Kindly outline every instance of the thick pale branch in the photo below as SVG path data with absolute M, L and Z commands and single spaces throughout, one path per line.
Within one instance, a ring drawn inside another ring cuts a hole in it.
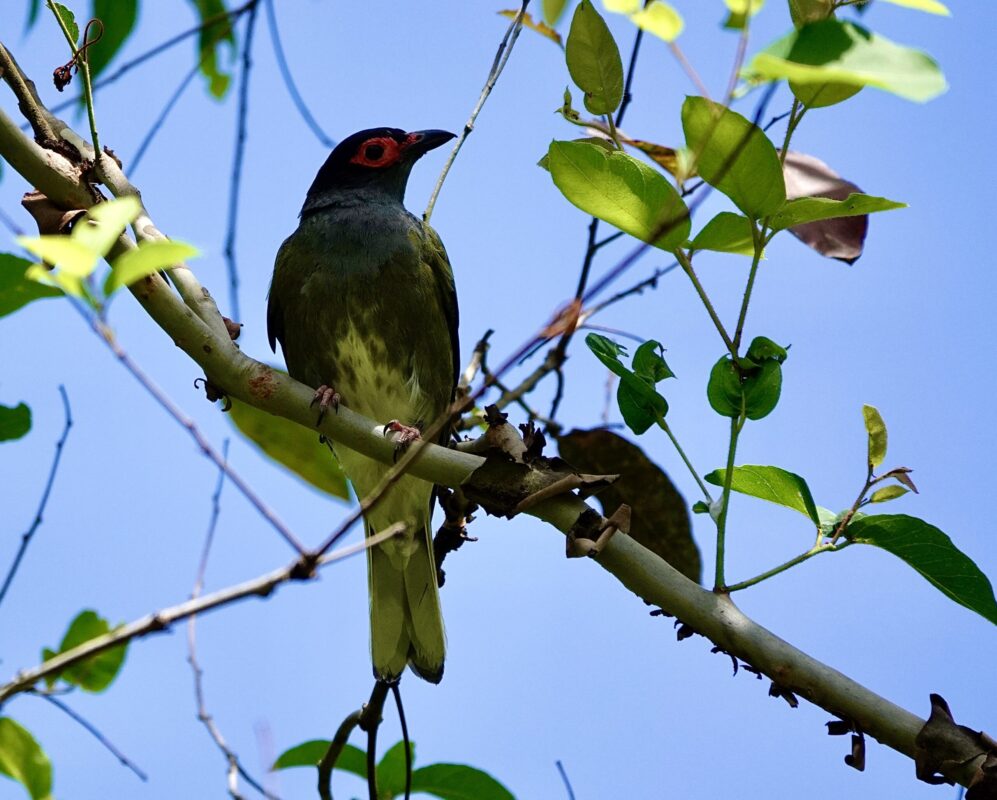
M 858 725 L 866 733 L 909 757 L 914 755 L 914 737 L 925 722 L 800 651 L 744 616 L 727 597 L 704 590 L 626 535 L 617 534 L 595 560 L 641 598 L 675 616 L 728 651 L 766 673 L 781 686 Z M 210 297 L 189 270 L 183 269 L 183 300 L 156 274 L 132 286 L 132 292 L 156 323 L 197 363 L 220 389 L 258 408 L 316 429 L 311 389 L 245 355 L 229 339 Z M 294 564 L 254 580 L 148 616 L 20 674 L 0 690 L 0 702 L 80 660 L 123 641 L 160 630 L 178 620 L 251 595 L 266 595 L 276 586 L 296 576 Z M 0 113 L 0 155 L 60 206 L 81 207 L 94 203 L 85 186 L 61 158 L 26 139 L 7 117 Z M 382 436 L 378 425 L 342 406 L 337 414 L 327 414 L 317 429 L 339 444 L 388 464 L 395 457 L 394 443 Z M 410 470 L 416 477 L 456 488 L 484 461 L 478 456 L 428 444 Z M 528 512 L 567 534 L 584 512 L 590 517 L 596 513 L 579 497 L 568 493 L 531 506 Z M 968 745 L 958 766 L 951 767 L 949 777 L 966 784 L 979 759 Z M 101 164 L 114 193 L 134 191 L 112 161 L 104 157 Z

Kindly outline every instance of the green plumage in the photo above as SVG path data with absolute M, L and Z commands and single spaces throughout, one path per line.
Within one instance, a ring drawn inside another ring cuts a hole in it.
M 457 306 L 452 272 L 442 242 L 433 230 L 404 210 L 396 182 L 370 181 L 360 186 L 312 187 L 297 231 L 284 242 L 277 256 L 269 300 L 268 323 L 271 339 L 280 341 L 290 375 L 312 387 L 328 385 L 339 391 L 344 406 L 380 422 L 395 420 L 411 425 L 429 425 L 445 412 L 453 396 L 457 366 Z M 438 683 L 443 673 L 445 642 L 432 547 L 431 510 L 433 485 L 410 476 L 403 476 L 365 517 L 367 535 L 400 521 L 407 524 L 406 534 L 368 549 L 372 659 L 377 678 L 397 680 L 407 663 L 425 679 Z M 338 446 L 335 452 L 361 499 L 373 490 L 390 467 Z M 401 192 L 411 164 L 402 163 Z

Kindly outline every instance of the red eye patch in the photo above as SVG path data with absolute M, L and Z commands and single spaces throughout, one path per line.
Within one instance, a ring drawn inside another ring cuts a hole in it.
M 374 168 L 380 168 L 392 165 L 398 160 L 401 154 L 402 147 L 392 137 L 376 137 L 364 141 L 350 160 L 351 163 Z

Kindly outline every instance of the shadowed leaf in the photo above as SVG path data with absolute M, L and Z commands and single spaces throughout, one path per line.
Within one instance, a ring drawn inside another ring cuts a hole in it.
M 104 30 L 101 40 L 86 50 L 92 78 L 98 75 L 114 57 L 132 32 L 138 16 L 138 0 L 93 0 L 92 16 L 103 22 Z
M 22 402 L 12 408 L 0 404 L 0 442 L 20 439 L 30 431 L 31 425 L 31 412 L 29 407 Z
M 329 740 L 309 740 L 285 751 L 277 759 L 271 767 L 271 771 L 300 767 L 316 767 L 325 755 L 330 744 Z M 354 774 L 365 780 L 367 776 L 365 752 L 350 744 L 345 744 L 336 762 L 336 769 Z
M 217 99 L 222 98 L 228 90 L 231 80 L 231 75 L 226 73 L 220 65 L 224 51 L 226 60 L 230 61 L 234 58 L 236 41 L 230 17 L 225 15 L 227 10 L 223 0 L 189 0 L 196 10 L 203 27 L 198 36 L 198 47 L 201 73 L 207 78 L 210 94 Z M 205 24 L 210 20 L 215 20 L 210 24 Z
M 745 216 L 731 212 L 720 212 L 708 222 L 692 241 L 691 245 L 693 250 L 705 250 L 751 256 L 755 253 L 751 221 Z
M 969 557 L 956 548 L 949 537 L 937 528 L 917 518 L 905 515 L 874 515 L 856 519 L 848 525 L 843 535 L 850 541 L 877 546 L 902 559 L 952 600 L 978 613 L 997 625 L 997 604 L 990 581 Z
M 629 535 L 641 544 L 657 554 L 696 583 L 701 580 L 701 563 L 699 551 L 692 537 L 686 503 L 668 477 L 638 446 L 618 435 L 604 429 L 574 430 L 558 439 L 559 452 L 565 460 L 583 472 L 619 474 L 617 481 L 596 494 L 605 514 L 612 514 L 622 504 L 630 505 L 632 511 Z
M 443 800 L 515 800 L 514 795 L 498 781 L 486 772 L 466 765 L 458 764 L 437 763 L 412 771 L 412 792 L 432 795 Z
M 543 19 L 546 24 L 553 26 L 557 24 L 567 4 L 567 0 L 543 0 L 542 5 L 542 9 Z
M 124 643 L 96 654 L 63 670 L 52 680 L 60 679 L 89 692 L 98 693 L 107 689 L 117 676 L 125 661 L 128 645 Z M 73 619 L 63 638 L 58 651 L 54 652 L 47 648 L 43 651 L 43 660 L 68 651 L 90 640 L 106 634 L 112 630 L 108 622 L 92 610 L 84 610 Z
M 405 760 L 404 741 L 399 741 L 386 751 L 376 767 L 377 783 L 378 794 L 387 797 L 396 797 L 404 794 L 405 786 Z M 415 760 L 415 742 L 409 742 L 412 764 Z
M 232 424 L 267 456 L 285 467 L 316 488 L 338 498 L 349 499 L 350 495 L 346 478 L 337 460 L 327 446 L 320 443 L 318 433 L 285 419 L 255 408 L 232 397 L 232 406 L 227 416 Z

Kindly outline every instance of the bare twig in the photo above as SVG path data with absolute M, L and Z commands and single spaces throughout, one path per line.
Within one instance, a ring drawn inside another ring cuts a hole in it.
M 188 661 L 193 675 L 195 700 L 197 708 L 197 718 L 205 727 L 209 735 L 223 755 L 228 765 L 228 783 L 229 793 L 233 800 L 241 800 L 238 785 L 239 775 L 257 791 L 269 800 L 279 800 L 276 795 L 271 794 L 257 781 L 248 774 L 237 755 L 228 745 L 212 716 L 207 709 L 203 688 L 203 670 L 197 658 L 196 639 L 196 615 L 192 614 L 188 619 L 187 631 Z M 211 548 L 221 509 L 220 500 L 226 474 L 224 469 L 220 469 L 218 479 L 211 500 L 211 514 L 193 589 L 190 598 L 195 599 L 200 596 Z M 226 439 L 223 446 L 223 457 L 227 463 L 229 440 Z
M 23 558 L 34 535 L 42 523 L 44 514 L 59 466 L 64 446 L 73 423 L 68 396 L 64 387 L 60 384 L 59 391 L 63 406 L 65 420 L 63 430 L 55 446 L 55 453 L 34 519 L 29 528 L 22 535 L 18 550 L 0 589 L 0 603 L 2 603 L 16 575 Z
M 520 10 L 513 19 L 501 41 L 488 76 L 477 101 L 442 170 L 432 192 L 423 215 L 423 220 L 428 223 L 432 215 L 441 188 L 461 148 L 473 129 L 477 117 L 494 87 L 506 64 L 521 30 L 523 19 L 529 0 L 523 0 Z
M 274 5 L 274 0 L 263 0 L 266 6 L 267 17 L 273 51 L 284 83 L 294 104 L 305 123 L 324 147 L 331 149 L 335 147 L 337 143 L 326 134 L 314 117 L 300 93 L 294 80 L 288 64 L 279 33 Z
M 316 569 L 357 554 L 396 535 L 405 528 L 401 525 L 394 525 L 364 541 L 328 553 L 319 558 L 310 572 L 305 570 L 299 558 L 288 565 L 252 579 L 154 612 L 87 641 L 76 647 L 55 656 L 36 667 L 18 672 L 11 681 L 0 687 L 0 704 L 15 695 L 30 690 L 39 680 L 61 673 L 75 664 L 130 641 L 166 631 L 175 623 L 196 614 L 204 613 L 250 597 L 268 598 L 282 583 L 307 581 L 314 578 Z
M 202 56 L 201 60 L 196 63 L 183 78 L 143 138 L 129 166 L 129 174 L 134 175 L 143 157 L 156 135 L 163 126 L 167 118 L 187 88 L 199 72 L 207 56 Z
M 250 83 L 252 68 L 252 59 L 251 54 L 256 21 L 259 8 L 259 1 L 252 3 L 250 7 L 242 49 L 241 59 L 242 69 L 240 78 L 239 97 L 237 115 L 236 138 L 230 184 L 224 253 L 229 279 L 229 298 L 232 317 L 237 321 L 241 319 L 238 291 L 239 281 L 235 250 L 238 216 L 239 197 L 241 185 L 246 141 Z
M 557 760 L 555 764 L 564 785 L 568 800 L 575 800 L 575 795 L 571 784 L 565 769 L 561 761 Z
M 99 729 L 57 697 L 47 692 L 30 692 L 45 700 L 67 715 L 87 731 L 125 767 L 134 773 L 143 782 L 148 782 L 148 775 L 136 765 L 102 733 Z

